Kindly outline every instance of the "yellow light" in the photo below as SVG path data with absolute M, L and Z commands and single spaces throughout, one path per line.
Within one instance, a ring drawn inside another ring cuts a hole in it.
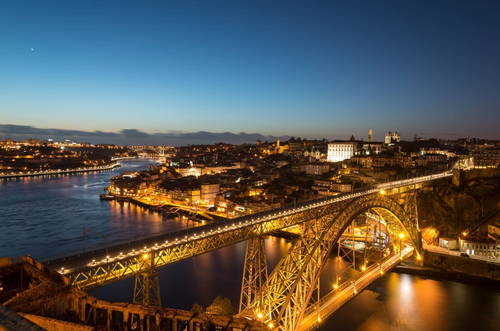
M 382 195 L 383 195 L 387 192 L 386 191 L 382 189 L 378 192 Z
M 462 234 L 465 238 L 468 234 L 468 232 L 467 231 L 463 231 Z
M 259 312 L 257 315 L 258 319 L 262 319 L 263 318 L 263 314 Z
M 337 290 L 339 286 L 338 283 L 336 283 L 333 285 L 333 289 L 336 290 Z
M 271 322 L 268 323 L 268 328 L 272 329 L 274 326 L 275 325 Z
M 418 254 L 417 253 L 416 258 L 419 262 L 421 259 L 421 258 L 420 254 Z
M 366 271 L 366 267 L 364 264 L 361 268 L 362 271 Z
M 320 316 L 317 317 L 317 322 L 320 323 L 321 323 L 322 320 Z
M 380 270 L 380 274 L 383 275 L 384 273 L 384 271 L 382 270 Z
M 145 261 L 149 256 L 149 254 L 143 254 L 142 257 Z
M 400 239 L 404 239 L 405 237 L 404 233 L 400 233 L 399 236 Z

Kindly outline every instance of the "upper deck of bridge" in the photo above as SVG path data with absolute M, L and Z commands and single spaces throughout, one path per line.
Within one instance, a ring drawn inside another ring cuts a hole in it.
M 106 264 L 128 259 L 132 256 L 139 255 L 147 252 L 170 248 L 212 237 L 249 227 L 323 207 L 344 201 L 376 193 L 381 191 L 410 186 L 452 176 L 452 170 L 438 173 L 383 183 L 377 184 L 373 186 L 334 196 L 316 199 L 284 206 L 276 209 L 261 212 L 232 219 L 228 219 L 193 228 L 187 229 L 114 245 L 109 247 L 85 252 L 47 261 L 47 265 L 64 273 L 70 273 L 90 267 L 94 267 L 100 264 Z

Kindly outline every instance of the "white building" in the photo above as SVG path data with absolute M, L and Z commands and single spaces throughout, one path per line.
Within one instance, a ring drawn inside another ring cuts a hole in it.
M 355 154 L 356 150 L 356 142 L 333 142 L 328 144 L 327 161 L 330 162 L 337 162 L 345 160 L 351 158 Z
M 394 132 L 388 131 L 390 132 L 386 133 L 384 142 L 388 145 L 393 143 L 397 143 L 400 142 L 400 135 L 398 132 Z

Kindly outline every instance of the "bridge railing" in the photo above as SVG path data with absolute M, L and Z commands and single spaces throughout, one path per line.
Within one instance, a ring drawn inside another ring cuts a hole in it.
M 125 252 L 145 246 L 150 248 L 156 243 L 170 242 L 175 240 L 199 236 L 209 237 L 212 230 L 217 230 L 222 227 L 234 227 L 238 228 L 265 222 L 271 219 L 291 215 L 332 203 L 338 202 L 374 193 L 381 189 L 393 186 L 402 186 L 426 180 L 432 180 L 446 177 L 451 175 L 450 171 L 435 173 L 398 181 L 387 182 L 366 188 L 359 188 L 347 193 L 295 203 L 288 204 L 282 207 L 275 209 L 261 212 L 232 219 L 227 219 L 192 228 L 185 229 L 130 241 L 125 241 L 116 243 L 111 246 L 103 247 L 76 254 L 56 257 L 45 261 L 48 265 L 54 265 L 59 266 L 67 261 L 82 260 L 88 259 L 89 261 L 98 256 L 114 255 L 121 251 Z

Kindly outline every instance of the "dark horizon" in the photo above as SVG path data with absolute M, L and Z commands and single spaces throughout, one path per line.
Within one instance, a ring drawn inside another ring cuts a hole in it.
M 274 141 L 278 138 L 282 140 L 287 140 L 293 137 L 307 139 L 348 140 L 351 136 L 339 137 L 330 137 L 316 138 L 304 136 L 298 136 L 286 135 L 282 136 L 266 135 L 259 133 L 245 133 L 196 131 L 194 132 L 165 132 L 149 133 L 134 129 L 123 129 L 117 132 L 70 130 L 50 128 L 38 128 L 30 126 L 0 124 L 0 140 L 9 139 L 19 140 L 30 139 L 39 139 L 43 140 L 52 139 L 61 141 L 66 139 L 78 142 L 86 142 L 94 144 L 139 145 L 167 145 L 174 146 L 203 144 L 226 143 L 236 144 L 253 143 L 257 140 L 266 141 Z M 464 137 L 418 137 L 424 139 L 433 139 L 454 140 L 466 138 L 472 138 L 488 140 L 500 140 L 500 138 L 490 138 L 466 136 Z M 406 141 L 410 141 L 415 138 L 403 133 L 402 140 Z M 382 133 L 374 136 L 374 141 L 383 141 Z M 358 140 L 367 140 L 367 136 L 353 136 Z

